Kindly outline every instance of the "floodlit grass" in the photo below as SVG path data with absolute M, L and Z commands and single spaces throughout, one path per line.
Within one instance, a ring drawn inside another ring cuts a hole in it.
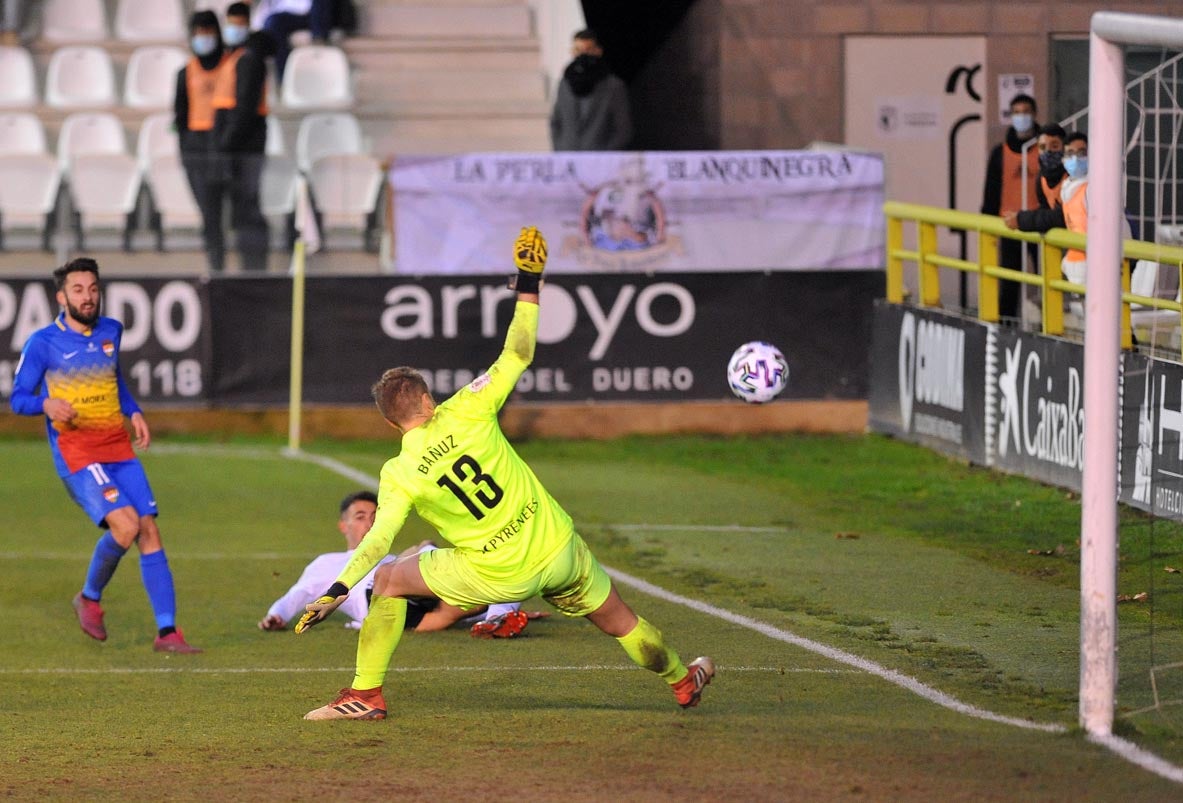
M 0 544 L 7 609 L 0 621 L 0 732 L 5 733 L 0 792 L 16 799 L 109 800 L 784 800 L 1179 799 L 1180 787 L 1123 761 L 1072 732 L 1056 735 L 968 718 L 862 672 L 716 617 L 622 586 L 626 600 L 661 629 L 686 660 L 709 653 L 720 668 L 699 709 L 681 712 L 658 680 L 631 665 L 616 644 L 585 622 L 555 617 L 531 623 L 525 638 L 507 642 L 474 641 L 463 630 L 405 637 L 385 686 L 392 718 L 380 723 L 305 723 L 300 717 L 350 682 L 356 634 L 331 621 L 303 636 L 259 632 L 254 624 L 314 554 L 340 548 L 334 522 L 337 501 L 355 484 L 318 466 L 281 457 L 278 441 L 160 443 L 144 458 L 162 509 L 160 523 L 177 581 L 181 625 L 202 656 L 165 656 L 151 652 L 153 625 L 134 554 L 124 561 L 104 599 L 111 639 L 99 645 L 80 634 L 70 608 L 97 533 L 67 499 L 40 441 L 2 440 L 0 446 L 6 525 Z M 517 445 L 606 565 L 674 592 L 896 669 L 973 705 L 1005 715 L 1074 727 L 1078 665 L 1079 504 L 1063 491 L 961 465 L 914 447 L 875 437 L 638 438 L 609 442 L 528 442 Z M 1144 706 L 1150 661 L 1183 660 L 1179 605 L 1154 606 L 1143 604 L 1122 605 L 1122 706 Z M 1183 551 L 1178 528 L 1123 511 L 1121 593 L 1144 591 L 1152 569 Z M 1183 763 L 1179 708 L 1120 718 L 1119 733 L 1177 763 Z M 320 442 L 308 448 L 375 476 L 394 442 Z M 396 550 L 432 534 L 412 519 Z M 1171 573 L 1154 590 L 1169 600 Z

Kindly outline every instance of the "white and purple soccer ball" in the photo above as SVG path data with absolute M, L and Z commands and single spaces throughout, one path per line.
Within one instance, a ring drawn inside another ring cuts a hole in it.
M 769 402 L 785 390 L 789 376 L 789 368 L 783 353 L 772 344 L 762 341 L 751 341 L 737 348 L 730 359 L 727 370 L 728 383 L 734 395 L 746 402 L 756 404 Z

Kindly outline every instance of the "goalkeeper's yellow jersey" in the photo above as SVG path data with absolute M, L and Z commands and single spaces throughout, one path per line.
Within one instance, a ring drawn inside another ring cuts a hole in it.
M 502 353 L 488 371 L 438 406 L 430 420 L 403 435 L 400 455 L 386 462 L 380 474 L 379 501 L 375 522 L 337 580 L 352 589 L 387 553 L 412 508 L 458 549 L 471 553 L 480 573 L 491 579 L 521 579 L 534 574 L 568 544 L 574 530 L 571 518 L 551 496 L 501 432 L 496 415 L 526 367 L 532 362 L 538 322 L 538 305 L 518 301 Z

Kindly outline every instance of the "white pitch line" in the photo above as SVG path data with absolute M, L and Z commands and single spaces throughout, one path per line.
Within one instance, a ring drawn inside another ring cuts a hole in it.
M 877 676 L 906 689 L 930 701 L 950 709 L 976 718 L 1003 723 L 1022 728 L 1057 733 L 1066 732 L 1066 727 L 1056 723 L 1044 723 L 998 714 L 963 702 L 898 671 L 889 669 L 869 660 L 742 615 L 693 599 L 679 595 L 619 571 L 605 567 L 610 576 L 616 581 L 663 600 L 681 605 L 746 628 L 778 640 L 800 647 L 838 662 Z
M 208 674 L 337 673 L 353 673 L 354 667 L 114 667 L 107 668 L 76 667 L 59 668 L 0 668 L 0 675 L 35 675 L 52 674 L 61 675 Z M 640 667 L 633 665 L 587 665 L 579 666 L 534 665 L 530 666 L 468 666 L 392 667 L 387 671 L 392 673 L 483 672 L 534 672 L 641 671 Z M 858 670 L 761 666 L 727 666 L 719 665 L 718 669 L 731 673 L 802 674 L 854 674 Z
M 1183 784 L 1183 769 L 1140 747 L 1126 740 L 1114 735 L 1103 736 L 1089 734 L 1087 739 L 1106 748 L 1128 761 L 1166 779 Z
M 284 448 L 281 453 L 286 457 L 318 465 L 364 486 L 377 490 L 374 475 L 361 471 L 339 461 L 329 457 L 308 453 L 301 450 L 295 450 Z

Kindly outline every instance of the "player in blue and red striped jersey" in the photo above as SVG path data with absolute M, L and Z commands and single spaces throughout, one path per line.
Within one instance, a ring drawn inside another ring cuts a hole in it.
M 77 258 L 54 271 L 56 298 L 63 311 L 52 323 L 33 333 L 25 344 L 16 372 L 10 403 L 14 413 L 45 416 L 54 464 L 72 498 L 104 532 L 96 544 L 82 591 L 72 599 L 82 631 L 101 642 L 107 638 L 100 598 L 125 552 L 136 542 L 139 548 L 142 579 L 154 611 L 158 632 L 153 648 L 160 652 L 193 653 L 202 651 L 186 642 L 175 621 L 176 606 L 173 580 L 156 522 L 157 505 L 124 423 L 124 416 L 131 418 L 137 448 L 146 449 L 151 441 L 149 426 L 122 377 L 118 361 L 123 325 L 100 314 L 99 268 L 92 258 Z

